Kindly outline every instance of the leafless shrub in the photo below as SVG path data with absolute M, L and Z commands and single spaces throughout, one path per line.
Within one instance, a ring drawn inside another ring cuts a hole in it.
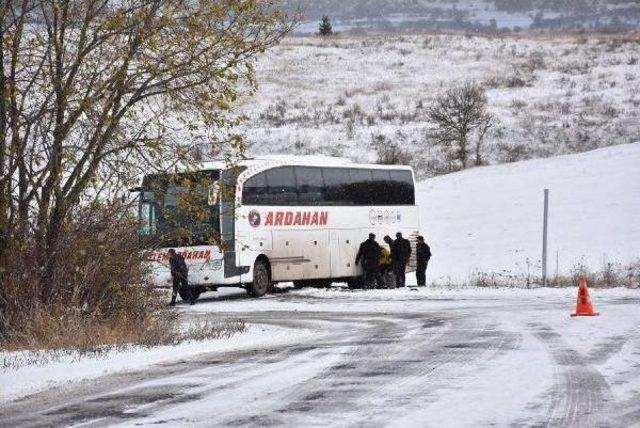
M 373 86 L 373 90 L 376 92 L 383 92 L 392 90 L 393 88 L 392 84 L 388 82 L 382 81 L 378 82 L 376 82 Z
M 564 62 L 557 66 L 555 69 L 561 73 L 576 75 L 583 75 L 588 74 L 591 70 L 591 64 L 587 61 L 580 61 L 576 60 L 574 61 Z
M 365 115 L 365 114 L 361 107 L 358 103 L 354 103 L 351 108 L 345 109 L 342 113 L 342 117 L 349 120 L 353 122 L 361 122 Z
M 241 333 L 246 331 L 246 324 L 244 320 L 240 319 L 220 319 L 216 320 L 208 320 L 192 324 L 179 336 L 178 340 L 179 342 L 190 341 L 200 341 L 214 339 L 228 338 L 237 333 Z
M 400 146 L 397 142 L 392 140 L 381 134 L 376 135 L 372 135 L 372 144 L 376 151 L 377 155 L 377 163 L 391 165 L 397 164 L 398 165 L 407 165 L 410 163 L 411 159 L 410 155 L 404 150 Z
M 530 73 L 534 73 L 535 71 L 542 70 L 546 69 L 546 64 L 544 58 L 544 53 L 540 51 L 532 52 L 523 67 Z
M 523 109 L 527 107 L 527 103 L 523 100 L 513 99 L 510 105 L 510 106 L 512 110 L 515 115 L 519 114 Z
M 521 71 L 516 69 L 511 74 L 504 76 L 494 76 L 487 79 L 483 82 L 483 86 L 491 89 L 504 88 L 502 87 L 511 88 L 531 87 L 535 80 L 535 76 L 529 73 L 524 73 Z
M 286 122 L 287 108 L 287 104 L 285 100 L 279 100 L 274 104 L 268 106 L 266 110 L 260 113 L 259 116 L 260 120 L 263 120 L 276 127 L 283 126 Z
M 349 140 L 353 140 L 355 136 L 355 124 L 353 119 L 348 119 L 345 126 L 346 128 L 347 139 Z
M 147 256 L 137 235 L 138 222 L 118 203 L 77 208 L 65 222 L 55 257 L 59 259 L 51 273 L 50 282 L 43 287 L 40 281 L 42 251 L 32 240 L 25 241 L 23 250 L 11 259 L 5 269 L 4 293 L 7 304 L 0 320 L 2 324 L 0 342 L 4 348 L 22 349 L 45 348 L 49 349 L 72 348 L 84 352 L 105 344 L 116 345 L 145 341 L 164 332 L 171 333 L 174 320 L 163 309 L 164 304 L 156 292 L 145 284 L 146 271 L 143 262 Z
M 612 104 L 611 103 L 607 103 L 602 106 L 602 114 L 607 117 L 610 118 L 614 118 L 618 117 L 619 113 L 618 109 Z
M 496 144 L 496 148 L 495 148 L 499 162 L 510 163 L 528 159 L 531 157 L 530 149 L 525 145 L 521 144 L 500 142 L 501 143 Z

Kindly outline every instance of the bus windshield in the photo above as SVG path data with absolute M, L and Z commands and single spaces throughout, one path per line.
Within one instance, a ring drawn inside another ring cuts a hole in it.
M 219 199 L 219 171 L 214 170 L 191 173 L 164 175 L 149 175 L 144 178 L 139 207 L 140 234 L 149 238 L 162 246 L 178 246 L 216 244 L 219 240 L 220 228 L 219 214 L 220 210 Z

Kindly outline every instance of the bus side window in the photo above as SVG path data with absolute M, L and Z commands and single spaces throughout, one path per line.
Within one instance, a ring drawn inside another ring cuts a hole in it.
M 323 205 L 324 197 L 324 182 L 321 168 L 315 167 L 305 167 L 297 166 L 295 168 L 295 172 L 298 195 L 298 200 L 299 204 L 304 206 Z
M 394 197 L 393 195 L 394 189 L 390 182 L 390 175 L 389 170 L 383 169 L 374 169 L 372 172 L 372 187 L 374 190 L 374 200 L 377 205 L 392 205 Z
M 284 206 L 291 205 L 296 205 L 298 202 L 298 197 L 293 167 L 278 167 L 266 171 L 269 194 L 269 205 L 280 205 Z
M 400 205 L 415 205 L 415 193 L 413 180 L 410 171 L 404 170 L 390 170 L 391 183 L 393 187 L 393 191 L 391 194 L 393 198 L 393 204 Z
M 354 205 L 349 195 L 349 185 L 350 181 L 349 170 L 345 168 L 328 168 L 322 168 L 325 187 L 325 196 L 324 200 L 326 205 Z
M 360 169 L 352 168 L 350 171 L 350 183 L 348 189 L 348 198 L 352 201 L 354 205 L 372 205 L 376 203 L 375 198 L 376 200 L 375 190 L 373 186 L 371 170 L 367 169 Z
M 248 179 L 243 186 L 242 203 L 249 205 L 268 205 L 269 198 L 268 196 L 266 180 L 266 176 L 264 172 L 262 172 Z

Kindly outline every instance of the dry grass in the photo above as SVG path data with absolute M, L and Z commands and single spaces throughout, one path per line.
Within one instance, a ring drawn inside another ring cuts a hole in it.
M 576 265 L 568 274 L 548 277 L 547 287 L 557 288 L 568 287 L 576 287 L 583 273 L 586 277 L 590 288 L 604 288 L 623 287 L 636 289 L 640 288 L 640 260 L 624 265 L 616 263 L 609 263 L 602 269 L 598 271 L 592 271 L 582 265 Z M 536 274 L 516 273 L 506 271 L 495 273 L 489 273 L 477 272 L 472 275 L 465 285 L 478 287 L 501 288 L 535 288 L 542 287 L 542 278 Z
M 20 343 L 19 347 L 7 349 L 0 362 L 0 369 L 15 369 L 28 365 L 43 365 L 69 358 L 74 361 L 87 357 L 105 357 L 109 352 L 118 351 L 124 352 L 140 348 L 146 349 L 155 346 L 175 346 L 185 342 L 224 339 L 246 331 L 245 320 L 233 318 L 202 321 L 190 324 L 185 331 L 179 331 L 178 315 L 175 311 L 165 310 L 162 315 L 143 325 L 109 325 L 97 324 L 81 316 L 74 320 L 62 319 L 58 325 L 48 316 L 34 321 L 42 328 L 41 333 L 27 342 Z

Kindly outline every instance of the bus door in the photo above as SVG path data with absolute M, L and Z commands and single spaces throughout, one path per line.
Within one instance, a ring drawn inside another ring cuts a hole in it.
M 357 269 L 355 265 L 355 258 L 359 244 L 358 238 L 360 234 L 359 231 L 345 230 L 335 230 L 330 232 L 331 271 L 331 276 L 335 278 L 353 276 L 357 274 Z
M 323 279 L 331 277 L 331 257 L 329 232 L 324 230 L 318 231 L 309 231 L 303 233 L 304 239 L 301 243 L 302 253 L 300 254 L 304 257 L 303 270 L 303 279 Z
M 270 260 L 272 268 L 273 281 L 294 280 L 302 279 L 302 267 L 304 262 L 304 258 L 302 254 L 301 233 L 297 231 L 272 231 L 273 243 L 273 250 L 270 256 Z

